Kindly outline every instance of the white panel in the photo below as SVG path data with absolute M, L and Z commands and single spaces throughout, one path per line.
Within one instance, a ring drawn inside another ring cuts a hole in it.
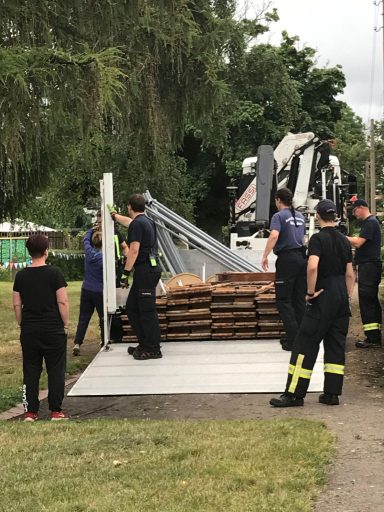
M 106 310 L 110 314 L 116 312 L 116 289 L 115 258 L 114 235 L 114 223 L 109 213 L 107 206 L 108 204 L 113 205 L 113 180 L 112 173 L 104 173 L 101 183 L 102 215 L 103 241 L 103 264 L 104 286 L 104 298 Z
M 284 391 L 287 375 L 290 353 L 282 350 L 277 340 L 261 341 L 237 341 L 171 342 L 163 343 L 162 350 L 164 358 L 156 360 L 137 361 L 127 354 L 127 344 L 114 344 L 109 351 L 101 351 L 69 392 L 69 396 L 83 396 L 165 394 L 197 393 L 280 393 Z M 323 354 L 322 347 L 313 372 L 309 391 L 321 391 L 323 386 Z
M 301 206 L 305 206 L 308 194 L 309 184 L 311 173 L 312 164 L 314 155 L 314 146 L 312 145 L 304 151 L 304 154 L 300 158 L 300 164 L 295 192 L 293 200 L 293 204 L 296 209 Z

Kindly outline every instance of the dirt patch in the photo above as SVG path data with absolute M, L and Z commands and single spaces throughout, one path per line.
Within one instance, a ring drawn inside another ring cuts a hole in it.
M 323 421 L 337 436 L 337 454 L 333 463 L 329 469 L 328 484 L 314 505 L 314 512 L 384 512 L 384 430 L 383 426 L 384 410 L 384 349 L 355 349 L 355 342 L 361 334 L 361 324 L 355 299 L 353 307 L 353 314 L 347 346 L 347 356 L 344 392 L 340 407 L 323 406 L 317 402 L 318 394 L 309 394 L 302 409 L 274 409 L 269 406 L 270 395 L 259 394 L 182 395 L 102 397 L 66 397 L 65 408 L 73 418 L 86 419 L 106 417 L 152 419 L 266 419 L 282 417 L 290 417 L 311 419 Z M 45 400 L 41 409 L 42 416 L 48 413 Z

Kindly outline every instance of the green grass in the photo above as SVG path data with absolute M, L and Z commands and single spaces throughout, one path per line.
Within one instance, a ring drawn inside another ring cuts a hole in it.
M 19 339 L 19 328 L 15 319 L 12 304 L 12 283 L 6 282 L 0 282 L 0 412 L 9 408 L 21 401 L 22 371 L 22 363 Z M 84 356 L 73 358 L 71 352 L 78 317 L 80 296 L 81 282 L 70 282 L 68 288 L 70 307 L 70 330 L 68 340 L 68 357 L 67 370 L 68 376 L 84 369 L 97 351 L 99 340 L 97 314 L 95 313 L 88 330 L 84 345 Z M 47 377 L 44 371 L 40 382 L 42 390 L 47 387 Z
M 0 424 L 0 487 L 2 491 L 0 509 L 9 512 L 38 511 L 73 512 L 88 511 L 113 512 L 117 511 L 148 512 L 220 512 L 310 512 L 313 499 L 324 482 L 324 470 L 333 452 L 333 437 L 320 422 L 297 420 L 250 421 L 149 421 L 94 420 L 90 421 L 74 421 L 58 424 L 42 421 L 31 424 L 8 422 Z

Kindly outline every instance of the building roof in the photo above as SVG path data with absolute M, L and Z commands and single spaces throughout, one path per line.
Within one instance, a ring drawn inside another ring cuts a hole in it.
M 54 229 L 46 226 L 42 226 L 26 221 L 16 218 L 14 222 L 6 222 L 0 223 L 0 232 L 14 233 L 27 232 L 38 232 L 36 231 L 50 232 L 57 231 Z

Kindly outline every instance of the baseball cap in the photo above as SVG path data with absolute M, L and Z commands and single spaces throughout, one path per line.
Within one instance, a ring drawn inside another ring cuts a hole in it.
M 362 199 L 358 199 L 352 203 L 352 209 L 353 209 L 360 206 L 367 207 L 368 207 L 368 205 L 366 201 Z
M 316 207 L 316 211 L 321 215 L 327 213 L 336 213 L 337 211 L 336 204 L 335 206 L 334 202 L 328 199 L 320 200 Z

